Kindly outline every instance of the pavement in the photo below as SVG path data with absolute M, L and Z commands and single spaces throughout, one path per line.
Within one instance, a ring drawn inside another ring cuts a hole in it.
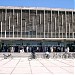
M 52 58 L 48 59 L 45 59 L 41 58 L 33 59 L 29 60 L 26 56 L 26 58 L 20 57 L 16 57 L 18 58 L 7 58 L 9 59 L 0 58 L 0 75 L 18 75 L 16 74 L 20 75 L 18 74 L 22 75 L 26 75 L 24 74 L 28 75 L 32 75 L 37 74 L 44 75 L 44 74 L 48 75 L 46 74 L 51 75 L 57 75 L 55 74 L 59 75 L 57 74 L 61 75 L 65 75 L 63 74 L 68 75 L 74 75 L 75 74 L 74 69 L 75 71 L 75 59 L 50 59 Z

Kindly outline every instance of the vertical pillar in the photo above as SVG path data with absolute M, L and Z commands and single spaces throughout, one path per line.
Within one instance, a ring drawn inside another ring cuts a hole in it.
M 38 17 L 37 12 L 37 8 L 36 10 L 36 32 L 35 36 L 37 39 L 37 15 Z
M 13 16 L 14 14 L 14 8 L 13 10 Z
M 13 10 L 13 25 L 14 23 L 14 8 Z
M 41 24 L 41 12 L 40 14 L 40 26 Z
M 45 37 L 45 9 L 44 11 L 44 39 Z
M 17 28 L 17 39 L 18 37 L 18 26 Z
M 48 39 L 49 37 L 49 22 L 48 24 Z
M 37 15 L 37 9 L 36 11 L 36 17 Z
M 37 24 L 36 26 L 36 39 L 37 37 Z
M 30 21 L 30 8 L 29 10 L 29 23 Z
M 12 36 L 13 36 L 14 39 L 14 8 L 13 10 L 13 28 L 12 26 L 13 32 L 12 30 L 13 34 Z
M 2 21 L 1 23 L 1 38 L 2 36 Z
M 74 33 L 73 28 L 74 30 L 73 26 L 74 20 L 73 14 L 73 10 L 72 13 L 72 35 L 74 39 Z
M 26 21 L 25 23 L 25 38 L 26 36 Z
M 69 24 L 69 39 L 70 37 L 70 22 Z
M 55 39 L 56 37 L 56 16 L 55 18 Z
M 10 36 L 10 15 L 9 17 L 9 38 Z
M 32 26 L 34 32 L 34 16 L 33 18 L 33 28 Z
M 30 38 L 30 31 L 28 31 L 28 38 Z M 30 27 L 29 28 L 30 30 Z
M 5 39 L 6 37 L 6 26 L 7 28 L 6 24 L 7 14 L 7 9 L 5 9 Z
M 18 12 L 17 14 L 17 26 L 18 24 Z
M 7 9 L 5 9 L 5 20 L 6 22 L 7 14 Z
M 1 14 L 2 16 L 1 19 L 2 17 L 2 22 L 3 20 L 3 9 Z
M 63 37 L 63 14 L 62 16 L 62 39 Z
M 40 26 L 41 27 L 41 14 L 40 12 L 39 20 L 40 22 L 39 23 L 40 25 L 39 26 L 39 30 L 41 30 Z M 40 31 L 39 37 L 41 37 L 41 33 Z
M 73 33 L 73 39 L 74 37 L 74 31 Z
M 60 25 L 59 27 L 59 39 L 60 37 Z
M 59 10 L 58 13 L 58 22 L 59 32 L 59 36 L 58 36 L 60 39 L 60 30 L 59 19 Z
M 34 37 L 33 33 L 35 29 L 34 28 L 34 15 L 33 18 L 33 22 L 32 26 L 33 24 L 32 29 L 33 29 L 32 33 L 32 37 Z M 30 35 L 30 32 L 29 33 Z
M 5 30 L 5 39 L 6 37 L 6 28 Z
M 9 30 L 10 28 L 10 15 L 9 17 Z
M 52 37 L 52 9 L 51 11 L 51 39 Z
M 21 10 L 21 39 L 22 37 L 22 8 Z
M 14 37 L 14 24 L 13 26 L 13 39 Z
M 18 37 L 18 12 L 17 14 L 17 39 Z
M 66 39 L 67 37 L 67 17 L 66 12 L 65 10 L 65 14 L 66 24 Z
M 66 24 L 66 39 L 67 37 L 67 22 Z

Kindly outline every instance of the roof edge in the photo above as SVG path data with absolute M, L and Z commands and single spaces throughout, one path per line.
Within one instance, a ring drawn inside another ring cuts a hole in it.
M 71 9 L 63 8 L 53 8 L 41 7 L 29 7 L 25 6 L 27 7 L 21 6 L 0 6 L 0 9 L 24 9 L 37 10 L 54 10 L 58 11 L 56 10 L 61 11 L 75 11 L 75 9 Z

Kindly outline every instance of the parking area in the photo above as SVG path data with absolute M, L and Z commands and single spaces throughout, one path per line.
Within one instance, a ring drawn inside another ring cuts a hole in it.
M 53 59 L 49 58 L 51 59 L 47 59 L 39 58 L 30 60 L 29 61 L 27 57 L 25 58 L 21 57 L 17 58 L 19 57 L 15 58 L 7 58 L 9 59 L 0 58 L 0 73 L 1 75 L 4 74 L 12 75 L 15 74 L 22 74 L 20 75 L 25 74 L 49 74 L 50 75 L 61 74 L 65 75 L 63 74 L 69 74 L 67 75 L 71 74 L 69 75 L 74 75 L 74 71 L 75 65 L 74 61 L 75 61 L 74 59 Z

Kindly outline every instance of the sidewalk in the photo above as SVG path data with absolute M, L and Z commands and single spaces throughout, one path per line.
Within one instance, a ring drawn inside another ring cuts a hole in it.
M 74 75 L 74 70 L 75 66 L 74 63 L 74 59 L 43 59 L 41 58 L 33 59 L 29 61 L 28 58 L 16 58 L 10 59 L 12 58 L 6 59 L 0 58 L 0 73 L 1 75 L 4 74 L 10 75 L 11 73 L 11 75 L 18 74 L 22 74 L 20 75 L 25 74 L 23 75 L 28 74 L 43 74 L 41 75 L 46 74 L 52 75 L 61 74 L 59 75 L 63 74 L 64 75 L 65 74 L 70 75 L 68 74 L 73 75 Z

